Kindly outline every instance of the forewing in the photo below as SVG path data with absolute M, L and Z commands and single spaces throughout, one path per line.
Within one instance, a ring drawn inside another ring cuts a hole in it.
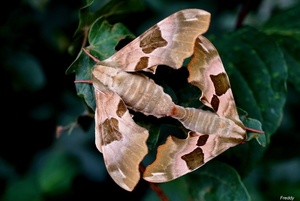
M 139 164 L 147 153 L 148 152 L 146 142 L 148 135 L 148 131 L 145 129 L 137 125 L 132 119 L 130 114 L 121 98 L 114 92 L 107 89 L 104 91 L 100 91 L 98 87 L 94 85 L 95 89 L 96 107 L 95 115 L 96 145 L 99 151 L 102 152 L 107 170 L 110 175 L 117 184 L 126 190 L 132 191 L 140 179 Z M 99 87 L 103 90 L 105 88 Z
M 210 21 L 210 13 L 199 9 L 185 9 L 177 12 L 161 21 L 149 29 L 144 33 L 106 60 L 100 63 L 103 65 L 117 67 L 129 72 L 141 70 L 149 71 L 154 73 L 157 65 L 167 65 L 173 68 L 177 69 L 181 67 L 184 59 L 191 56 L 193 54 L 195 41 L 198 35 L 202 34 L 207 31 Z
M 165 144 L 161 145 L 158 149 L 157 157 L 155 161 L 150 165 L 146 169 L 143 175 L 144 179 L 150 182 L 166 182 L 177 178 L 184 175 L 197 169 L 213 158 L 220 154 L 229 148 L 236 145 L 240 143 L 244 139 L 228 138 L 222 137 L 216 134 L 209 135 L 205 134 L 201 134 L 196 132 L 190 131 L 188 139 L 179 139 L 173 136 L 169 136 Z
M 213 109 L 219 116 L 228 118 L 236 122 L 240 122 L 237 111 L 230 84 L 229 79 L 223 65 L 219 55 L 216 49 L 210 41 L 203 36 L 199 36 L 196 41 L 195 46 L 194 56 L 188 66 L 189 75 L 188 82 L 198 87 L 202 91 L 202 95 L 200 99 L 204 104 Z

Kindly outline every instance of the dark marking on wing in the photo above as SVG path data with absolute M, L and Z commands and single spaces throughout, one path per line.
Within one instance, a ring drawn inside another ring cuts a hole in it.
M 203 93 L 200 99 L 201 102 L 204 103 L 208 103 L 209 102 L 205 95 Z
M 100 125 L 99 125 L 102 137 L 102 145 L 107 145 L 114 141 L 119 141 L 122 139 L 122 135 L 119 131 L 118 122 L 118 120 L 114 118 L 109 118 L 111 119 L 107 119 Z
M 148 57 L 144 56 L 146 57 L 141 57 L 136 66 L 135 65 L 135 69 L 136 71 L 144 69 L 148 67 L 149 57 Z
M 194 137 L 198 137 L 200 135 L 196 134 L 198 133 L 194 131 L 190 131 L 189 134 L 189 138 Z
M 160 28 L 156 25 L 150 29 L 153 29 L 146 32 L 147 33 L 151 33 L 146 35 L 141 35 L 140 48 L 141 46 L 142 50 L 145 54 L 149 54 L 159 47 L 163 47 L 167 45 L 168 43 L 162 36 Z
M 195 169 L 204 164 L 204 155 L 202 149 L 199 147 L 197 148 L 191 152 L 182 156 L 181 158 L 186 162 L 187 166 L 191 171 Z
M 201 146 L 205 145 L 209 136 L 210 135 L 205 134 L 207 135 L 201 135 L 198 140 L 197 142 L 197 146 Z
M 217 75 L 210 75 L 210 77 L 214 85 L 216 94 L 219 96 L 220 96 L 226 93 L 227 91 L 230 87 L 230 86 L 227 75 L 225 75 L 227 74 L 223 72 Z
M 214 94 L 211 101 L 211 105 L 215 112 L 219 111 L 218 110 L 219 105 L 220 101 L 218 97 L 215 95 Z
M 118 105 L 116 113 L 117 113 L 118 117 L 120 117 L 120 118 L 126 113 L 127 109 L 127 108 L 123 101 L 121 99 Z

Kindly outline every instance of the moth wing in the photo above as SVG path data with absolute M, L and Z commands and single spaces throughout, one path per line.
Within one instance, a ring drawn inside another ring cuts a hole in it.
M 149 134 L 147 130 L 137 125 L 133 120 L 123 101 L 119 96 L 119 95 L 107 89 L 104 92 L 99 90 L 94 83 L 95 89 L 96 108 L 95 115 L 95 131 L 96 145 L 99 151 L 103 153 L 105 164 L 109 174 L 117 184 L 126 190 L 132 191 L 138 182 L 140 178 L 139 165 L 142 160 L 148 151 L 146 143 Z M 102 85 L 101 89 L 104 89 Z
M 156 65 L 166 65 L 176 69 L 181 67 L 184 59 L 191 56 L 194 50 L 194 43 L 198 35 L 202 34 L 207 31 L 210 21 L 210 14 L 206 11 L 198 9 L 187 9 L 176 12 L 158 23 L 149 29 L 141 35 L 109 58 L 98 64 L 120 68 L 126 71 L 131 72 L 140 70 L 149 71 L 155 73 Z
M 194 56 L 188 66 L 189 75 L 188 82 L 198 87 L 202 91 L 202 95 L 200 99 L 205 105 L 213 109 L 219 116 L 228 118 L 236 122 L 240 122 L 237 111 L 230 84 L 229 79 L 226 72 L 224 68 L 218 52 L 211 42 L 203 36 L 199 36 L 195 43 L 195 47 Z
M 159 146 L 157 156 L 155 161 L 150 165 L 146 169 L 143 175 L 144 179 L 150 182 L 157 182 L 157 183 L 170 181 L 184 175 L 197 169 L 213 158 L 220 154 L 229 148 L 235 145 L 241 141 L 239 139 L 223 137 L 217 134 L 209 135 L 205 134 L 201 134 L 196 132 L 190 131 L 187 139 L 179 139 L 173 136 L 169 136 L 165 144 Z

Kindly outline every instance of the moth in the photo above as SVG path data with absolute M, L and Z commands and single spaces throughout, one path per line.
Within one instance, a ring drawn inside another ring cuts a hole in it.
M 210 14 L 204 10 L 194 9 L 188 9 L 179 11 L 158 23 L 106 60 L 100 61 L 93 67 L 91 78 L 94 88 L 96 102 L 95 121 L 95 131 L 96 145 L 99 151 L 103 153 L 105 164 L 109 174 L 117 184 L 126 190 L 132 191 L 140 178 L 139 165 L 142 160 L 147 153 L 147 148 L 146 141 L 149 134 L 147 130 L 137 125 L 132 119 L 127 108 L 149 115 L 153 115 L 157 117 L 170 116 L 178 119 L 188 126 L 191 117 L 183 119 L 181 118 L 186 109 L 180 106 L 174 104 L 170 96 L 164 93 L 162 88 L 146 76 L 136 72 L 141 70 L 155 73 L 157 65 L 166 65 L 176 69 L 181 67 L 184 60 L 192 55 L 194 51 L 194 47 L 197 37 L 207 31 L 210 21 Z M 193 123 L 189 128 L 194 129 Z
M 169 136 L 165 144 L 161 145 L 158 149 L 157 157 L 155 161 L 150 165 L 146 169 L 143 176 L 145 180 L 152 182 L 164 182 L 172 180 L 197 169 L 213 158 L 220 154 L 229 148 L 237 145 L 245 141 L 246 137 L 246 128 L 240 120 L 237 112 L 235 103 L 230 85 L 229 79 L 216 49 L 209 40 L 202 36 L 198 36 L 195 42 L 194 53 L 193 57 L 188 66 L 189 75 L 188 82 L 196 86 L 202 91 L 202 95 L 200 101 L 215 111 L 215 113 L 192 108 L 186 108 L 185 113 L 182 118 L 193 117 L 188 121 L 183 121 L 183 124 L 188 127 L 185 123 L 192 124 L 194 128 L 189 133 L 187 139 L 179 139 L 173 136 Z
M 158 23 L 106 60 L 100 61 L 93 67 L 91 78 L 94 89 L 96 102 L 95 121 L 95 131 L 96 145 L 99 151 L 103 153 L 105 164 L 109 174 L 117 184 L 126 190 L 132 191 L 140 178 L 139 165 L 148 151 L 146 143 L 149 134 L 146 129 L 139 126 L 134 122 L 127 108 L 149 115 L 159 117 L 168 116 L 179 120 L 190 131 L 187 139 L 179 139 L 170 135 L 165 144 L 159 147 L 156 160 L 146 168 L 142 178 L 152 182 L 164 182 L 172 180 L 198 168 L 227 149 L 244 141 L 246 137 L 246 129 L 239 119 L 228 78 L 216 49 L 202 34 L 207 31 L 210 21 L 210 14 L 204 10 L 196 9 L 187 9 L 176 12 Z M 188 82 L 198 87 L 202 92 L 201 100 L 204 104 L 213 109 L 216 113 L 193 108 L 186 108 L 174 104 L 170 96 L 163 92 L 162 87 L 156 84 L 153 80 L 137 71 L 155 72 L 158 65 L 166 65 L 176 69 L 181 68 L 184 59 L 194 55 L 188 66 L 189 75 Z

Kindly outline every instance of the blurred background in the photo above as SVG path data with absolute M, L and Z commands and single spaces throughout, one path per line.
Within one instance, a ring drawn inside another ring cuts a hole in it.
M 1 64 L 2 108 L 0 150 L 0 199 L 5 200 L 71 200 L 75 199 L 96 200 L 105 200 L 108 195 L 112 201 L 121 197 L 132 200 L 146 200 L 150 190 L 147 183 L 142 181 L 132 193 L 126 192 L 116 185 L 107 174 L 101 154 L 97 150 L 94 144 L 94 126 L 89 126 L 86 132 L 79 127 L 75 127 L 70 134 L 64 131 L 60 137 L 56 138 L 56 126 L 71 126 L 78 116 L 84 113 L 85 107 L 82 101 L 77 97 L 75 87 L 73 83 L 75 74 L 65 75 L 66 70 L 77 56 L 68 52 L 79 22 L 78 11 L 84 5 L 82 1 L 36 0 L 24 0 L 22 1 L 8 1 L 3 4 L 0 32 L 1 49 L 0 54 Z M 267 149 L 261 161 L 244 182 L 253 200 L 280 200 L 278 192 L 284 196 L 294 196 L 296 200 L 300 198 L 300 163 L 299 152 L 300 133 L 296 120 L 300 111 L 300 96 L 293 87 L 288 87 L 288 96 L 281 127 L 276 134 L 272 136 L 270 145 Z M 136 35 L 140 34 L 152 25 L 172 13 L 185 8 L 201 8 L 212 13 L 212 24 L 208 33 L 218 35 L 234 30 L 238 14 L 243 4 L 242 0 L 227 1 L 195 0 L 184 1 L 154 0 L 144 0 L 145 7 L 143 12 L 133 14 L 139 18 L 125 17 L 122 22 Z M 300 1 L 293 0 L 256 0 L 251 3 L 251 11 L 244 20 L 244 24 L 249 24 L 255 27 L 267 20 L 274 10 L 289 8 Z M 95 0 L 93 7 L 96 9 L 108 1 Z

